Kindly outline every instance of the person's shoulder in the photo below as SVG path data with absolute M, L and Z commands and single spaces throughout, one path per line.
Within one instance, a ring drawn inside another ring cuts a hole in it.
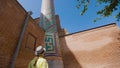
M 46 59 L 42 57 L 39 57 L 39 60 L 46 61 Z
M 33 58 L 30 62 L 30 63 L 34 63 L 36 60 L 36 58 Z

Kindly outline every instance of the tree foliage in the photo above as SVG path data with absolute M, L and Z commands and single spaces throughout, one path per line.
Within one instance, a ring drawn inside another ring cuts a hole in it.
M 116 20 L 119 21 L 120 21 L 120 0 L 97 0 L 97 3 L 101 4 L 99 5 L 106 4 L 106 6 L 102 9 L 97 11 L 97 14 L 100 15 L 102 16 L 100 17 L 106 17 L 111 16 L 114 11 L 117 11 L 115 15 L 114 13 L 114 18 L 118 19 Z M 90 1 L 91 0 L 77 0 L 78 3 L 76 7 L 79 9 L 83 10 L 81 11 L 80 15 L 85 15 L 83 14 L 87 11 Z M 100 19 L 102 18 L 97 18 L 93 21 L 95 22 Z M 81 7 L 85 7 L 82 9 L 81 8 Z

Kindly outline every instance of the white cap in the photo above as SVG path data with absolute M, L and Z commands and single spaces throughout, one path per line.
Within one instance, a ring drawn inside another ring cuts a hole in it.
M 45 53 L 46 49 L 41 46 L 38 46 L 35 51 L 35 55 L 39 55 L 42 54 L 43 50 Z

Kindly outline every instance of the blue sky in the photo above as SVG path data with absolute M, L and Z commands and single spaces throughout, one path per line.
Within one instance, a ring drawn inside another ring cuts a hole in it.
M 54 0 L 55 8 L 55 13 L 60 16 L 60 19 L 61 27 L 66 29 L 69 33 L 71 33 L 75 32 L 89 29 L 100 26 L 105 25 L 111 23 L 117 23 L 118 26 L 120 26 L 120 22 L 117 22 L 116 19 L 111 16 L 112 17 L 103 18 L 103 19 L 98 21 L 95 23 L 92 21 L 96 18 L 100 16 L 98 15 L 96 15 L 96 11 L 97 11 L 104 7 L 104 5 L 100 6 L 96 8 L 94 4 L 96 4 L 95 0 L 89 0 L 92 2 L 89 4 L 88 11 L 82 16 L 80 16 L 80 10 L 79 10 L 75 7 L 77 3 L 77 1 L 75 0 Z M 41 4 L 41 0 L 18 0 L 21 5 L 27 10 L 25 11 L 31 11 L 33 12 L 32 17 L 35 18 L 39 17 L 40 16 Z

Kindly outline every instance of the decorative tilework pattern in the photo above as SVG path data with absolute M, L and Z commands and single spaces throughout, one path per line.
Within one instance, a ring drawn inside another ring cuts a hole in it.
M 47 56 L 49 53 L 49 56 L 57 55 L 58 50 L 57 52 L 58 49 L 57 49 L 59 45 L 58 35 L 57 30 L 56 20 L 55 16 L 54 5 L 52 0 L 51 1 L 47 1 L 43 0 L 44 2 L 43 1 L 43 6 L 41 10 L 41 14 L 40 21 L 39 25 L 44 29 L 45 33 L 45 40 L 46 52 Z
M 55 49 L 55 38 L 53 33 L 46 33 L 45 35 L 45 39 L 46 49 L 46 53 L 55 53 L 56 52 Z

